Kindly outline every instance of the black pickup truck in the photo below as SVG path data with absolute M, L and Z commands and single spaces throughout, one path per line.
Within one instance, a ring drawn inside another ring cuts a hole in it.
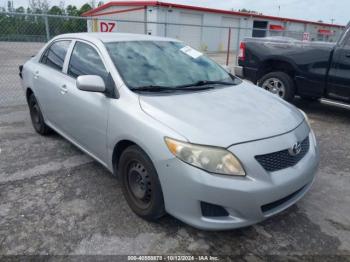
M 306 42 L 285 38 L 247 38 L 242 41 L 240 45 L 240 51 L 238 57 L 238 65 L 235 69 L 236 74 L 251 81 L 265 89 L 289 101 L 293 99 L 295 95 L 308 99 L 314 99 L 325 98 L 350 103 L 350 22 L 342 34 L 337 43 Z

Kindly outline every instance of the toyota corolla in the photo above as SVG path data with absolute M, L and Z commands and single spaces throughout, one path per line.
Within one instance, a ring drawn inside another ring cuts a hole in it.
M 319 160 L 318 148 L 314 134 L 304 113 L 280 98 L 234 76 L 200 52 L 178 40 L 144 35 L 105 33 L 81 33 L 57 36 L 45 45 L 43 49 L 20 68 L 20 75 L 25 92 L 34 129 L 43 136 L 54 130 L 107 168 L 120 179 L 125 198 L 132 210 L 141 217 L 148 220 L 156 220 L 167 213 L 193 226 L 204 229 L 230 229 L 250 225 L 263 220 L 287 208 L 297 202 L 311 187 Z

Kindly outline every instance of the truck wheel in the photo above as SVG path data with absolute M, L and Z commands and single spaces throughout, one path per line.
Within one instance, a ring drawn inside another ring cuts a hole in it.
M 265 75 L 258 81 L 258 85 L 268 91 L 280 97 L 289 102 L 293 100 L 295 93 L 295 87 L 292 78 L 287 74 L 283 72 L 272 72 Z
M 30 115 L 33 127 L 34 127 L 35 131 L 41 135 L 47 135 L 52 132 L 52 130 L 49 126 L 48 127 L 44 121 L 44 119 L 41 110 L 37 101 L 34 95 L 35 94 L 31 94 L 28 99 L 28 103 L 29 107 Z
M 139 216 L 150 221 L 154 221 L 165 215 L 165 210 L 162 190 L 157 173 L 151 160 L 143 150 L 137 146 L 133 145 L 125 149 L 120 158 L 118 167 L 122 185 L 123 194 L 131 209 Z

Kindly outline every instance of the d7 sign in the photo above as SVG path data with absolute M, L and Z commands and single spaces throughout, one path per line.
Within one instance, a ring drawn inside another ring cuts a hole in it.
M 100 32 L 113 32 L 113 30 L 114 30 L 116 26 L 116 22 L 106 21 L 101 21 L 100 24 Z

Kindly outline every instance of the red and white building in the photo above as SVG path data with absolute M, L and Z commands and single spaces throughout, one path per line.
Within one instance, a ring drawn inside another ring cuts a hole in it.
M 227 49 L 229 32 L 228 27 L 232 27 L 230 42 L 231 49 L 236 50 L 240 41 L 245 37 L 283 36 L 292 37 L 302 40 L 325 41 L 336 41 L 345 26 L 296 19 L 254 14 L 201 7 L 156 1 L 113 1 L 105 4 L 99 7 L 84 13 L 83 16 L 93 18 L 88 23 L 88 30 L 92 32 L 125 32 L 164 36 L 180 39 L 188 43 L 194 47 L 206 51 L 223 51 Z

